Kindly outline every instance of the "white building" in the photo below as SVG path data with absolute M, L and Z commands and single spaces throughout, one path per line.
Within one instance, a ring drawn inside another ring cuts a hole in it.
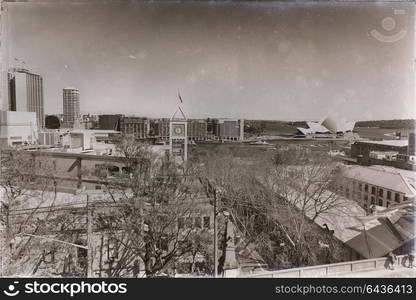
M 38 134 L 36 114 L 35 112 L 7 111 L 0 111 L 0 144 L 2 147 L 7 146 L 12 146 L 28 144 L 33 144 L 37 142 Z
M 309 128 L 297 128 L 299 133 L 302 135 L 310 137 L 327 137 L 334 136 L 338 134 L 344 134 L 348 132 L 352 132 L 356 122 L 348 122 L 342 119 L 340 120 L 328 117 L 324 117 L 320 122 L 314 122 L 310 121 L 306 122 L 308 127 Z
M 93 150 L 93 145 L 95 141 L 95 137 L 94 132 L 93 132 L 89 130 L 73 130 L 64 134 L 62 141 L 62 145 L 66 148 L 76 152 L 78 151 L 82 152 L 83 151 Z

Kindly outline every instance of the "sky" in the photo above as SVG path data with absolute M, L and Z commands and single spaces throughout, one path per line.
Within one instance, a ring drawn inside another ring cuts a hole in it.
M 184 102 L 183 107 L 188 118 L 219 117 L 283 120 L 318 120 L 325 116 L 354 120 L 411 118 L 415 116 L 414 67 L 415 48 L 414 31 L 415 4 L 392 3 L 386 4 L 356 3 L 295 3 L 270 2 L 258 3 L 168 2 L 106 1 L 68 2 L 8 3 L 8 67 L 23 66 L 43 76 L 45 114 L 62 113 L 62 88 L 69 86 L 80 89 L 81 113 L 117 113 L 153 117 L 170 117 L 178 104 L 178 90 Z

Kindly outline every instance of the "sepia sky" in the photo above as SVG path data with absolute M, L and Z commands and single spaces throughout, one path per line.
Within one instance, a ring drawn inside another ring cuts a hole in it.
M 22 66 L 13 57 L 26 61 L 25 67 L 44 76 L 45 113 L 62 113 L 62 88 L 72 86 L 80 89 L 81 109 L 83 113 L 120 113 L 154 117 L 171 116 L 178 102 L 177 94 L 180 89 L 187 117 L 234 117 L 254 119 L 299 120 L 317 120 L 326 115 L 353 120 L 408 118 L 415 116 L 414 71 L 414 4 L 324 3 L 305 3 L 291 4 L 278 2 L 252 3 L 151 2 L 145 3 L 133 1 L 122 2 L 107 1 L 84 3 L 8 3 L 8 37 L 9 67 Z M 401 37 L 396 41 L 385 42 L 390 38 Z

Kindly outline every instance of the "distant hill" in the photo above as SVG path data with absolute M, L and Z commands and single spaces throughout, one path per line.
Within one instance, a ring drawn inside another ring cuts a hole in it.
M 364 121 L 360 121 L 356 122 L 355 127 L 374 127 L 390 129 L 411 128 L 415 128 L 415 124 L 416 120 L 414 119 L 395 119 L 393 120 L 380 120 Z

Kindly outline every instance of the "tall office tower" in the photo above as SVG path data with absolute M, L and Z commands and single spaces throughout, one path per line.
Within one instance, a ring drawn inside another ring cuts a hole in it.
M 43 128 L 45 123 L 43 92 L 43 80 L 40 75 L 32 73 L 26 69 L 20 68 L 14 68 L 8 71 L 9 97 L 9 111 L 31 112 L 35 112 L 37 121 L 38 127 Z
M 73 128 L 75 122 L 80 120 L 80 109 L 79 90 L 75 88 L 69 87 L 63 89 L 63 126 L 69 128 Z
M 415 156 L 416 154 L 416 136 L 415 129 L 414 129 L 409 132 L 408 143 L 408 155 L 411 156 Z

